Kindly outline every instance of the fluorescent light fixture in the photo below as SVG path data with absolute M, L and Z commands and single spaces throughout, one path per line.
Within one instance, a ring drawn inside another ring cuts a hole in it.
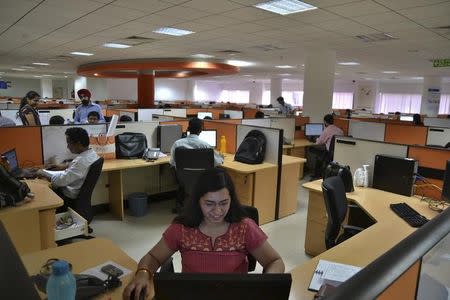
M 242 75 L 245 77 L 252 77 L 254 75 Z
M 98 73 L 94 73 L 94 76 L 99 76 L 99 74 Z
M 283 74 L 279 74 L 279 76 L 291 76 L 291 74 L 287 73 L 281 73 Z
M 95 54 L 83 52 L 79 52 L 75 51 L 76 52 L 71 52 L 69 53 L 73 55 L 84 56 L 91 56 Z
M 365 77 L 367 78 L 363 78 L 366 80 L 373 80 L 373 78 Z
M 20 68 L 27 69 L 34 69 L 34 67 L 30 66 L 20 66 Z
M 35 62 L 31 64 L 35 65 L 46 66 L 51 65 L 48 63 Z
M 64 76 L 64 78 L 68 78 L 68 76 Z
M 19 68 L 13 68 L 10 70 L 17 71 L 24 71 L 27 69 Z
M 105 47 L 110 48 L 124 49 L 132 47 L 129 45 L 117 43 L 106 43 L 102 45 Z
M 395 71 L 382 71 L 382 73 L 387 74 L 396 74 L 400 72 Z
M 286 69 L 295 68 L 293 66 L 289 65 L 279 65 L 274 67 L 282 69 Z
M 191 57 L 198 58 L 211 58 L 215 57 L 214 55 L 202 54 L 195 54 L 191 55 Z
M 351 61 L 347 61 L 349 62 L 338 62 L 339 65 L 350 66 L 360 65 L 360 63 Z
M 32 77 L 38 78 L 42 78 L 42 76 L 36 75 L 35 75 Z
M 73 74 L 73 72 L 62 72 L 65 74 Z
M 41 76 L 46 77 L 51 77 L 54 75 L 44 74 Z
M 425 78 L 423 77 L 419 77 L 421 76 L 417 77 L 410 77 L 410 79 L 417 80 L 422 80 Z
M 305 11 L 317 9 L 318 8 L 314 6 L 297 0 L 276 0 L 272 1 L 264 2 L 253 5 L 254 7 L 282 15 L 286 15 Z
M 245 61 L 237 60 L 228 60 L 227 62 L 228 64 L 240 67 L 244 67 L 253 65 L 253 63 Z
M 162 27 L 152 31 L 155 33 L 170 35 L 175 36 L 182 36 L 191 34 L 196 32 L 187 30 L 169 27 Z

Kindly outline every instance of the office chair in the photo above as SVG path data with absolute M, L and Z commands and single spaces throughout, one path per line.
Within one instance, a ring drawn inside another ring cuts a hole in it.
M 257 208 L 250 206 L 248 206 L 242 205 L 243 210 L 245 215 L 250 218 L 258 225 L 259 225 L 259 214 Z M 174 273 L 174 270 L 173 259 L 171 256 L 167 261 L 162 264 L 159 272 L 161 272 L 166 273 L 164 272 Z M 248 272 L 251 272 L 255 270 L 256 266 L 256 259 L 250 254 L 247 255 L 248 265 Z
M 333 176 L 325 179 L 322 184 L 322 188 L 328 219 L 325 234 L 325 240 L 326 248 L 329 249 L 362 231 L 364 228 L 348 225 L 343 225 L 342 224 L 347 214 L 348 207 L 349 208 L 346 196 L 344 184 L 342 180 L 339 176 Z M 339 235 L 342 225 L 343 234 Z
M 445 146 L 445 148 L 450 148 L 450 142 L 448 142 Z
M 175 149 L 176 176 L 179 184 L 176 206 L 174 212 L 179 212 L 183 205 L 184 199 L 189 198 L 200 174 L 202 174 L 205 170 L 214 168 L 214 150 L 210 148 L 194 149 L 189 149 L 180 147 Z

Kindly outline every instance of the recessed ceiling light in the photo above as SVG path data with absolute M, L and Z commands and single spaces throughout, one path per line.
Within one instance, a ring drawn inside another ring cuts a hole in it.
M 24 71 L 27 69 L 19 68 L 13 68 L 10 70 L 19 71 Z
M 367 80 L 373 80 L 373 78 L 367 78 L 369 77 L 363 79 Z
M 42 78 L 42 76 L 36 75 L 35 75 L 32 77 L 38 78 Z
M 41 76 L 46 77 L 51 77 L 54 75 L 44 74 Z
M 338 62 L 339 65 L 349 66 L 360 65 L 360 63 L 351 61 L 347 61 L 349 62 Z
M 62 72 L 65 74 L 73 74 L 73 72 Z
M 99 74 L 98 73 L 94 73 L 94 76 L 99 76 Z
M 254 75 L 242 75 L 245 77 L 252 77 Z
M 214 55 L 202 54 L 195 54 L 191 55 L 191 57 L 198 58 L 211 58 L 215 57 Z
M 158 33 L 163 34 L 175 36 L 182 36 L 191 34 L 196 32 L 187 30 L 169 27 L 162 27 L 153 31 L 154 33 Z
M 30 66 L 20 66 L 20 68 L 27 69 L 34 69 L 34 67 Z
M 295 68 L 293 66 L 289 65 L 279 65 L 274 67 L 276 67 L 277 68 L 286 69 Z
M 419 77 L 421 76 L 417 77 L 410 77 L 410 79 L 417 80 L 422 80 L 425 78 L 423 77 Z
M 46 66 L 51 65 L 48 63 L 35 62 L 31 64 L 35 65 Z
M 74 51 L 76 52 L 71 52 L 69 53 L 73 55 L 86 56 L 91 56 L 95 54 L 83 52 L 78 52 Z
M 102 45 L 105 47 L 110 48 L 124 49 L 132 47 L 129 45 L 117 43 L 106 43 Z
M 228 64 L 240 67 L 244 67 L 253 65 L 253 63 L 245 61 L 237 60 L 228 60 L 227 62 Z
M 396 71 L 382 71 L 382 73 L 387 74 L 396 74 L 400 72 Z
M 281 73 L 283 74 L 279 74 L 279 76 L 289 76 L 292 74 L 286 73 Z
M 64 76 L 64 78 L 68 78 L 68 76 Z
M 311 5 L 297 0 L 276 0 L 272 1 L 264 2 L 253 5 L 254 7 L 269 11 L 275 13 L 282 15 L 286 15 L 301 12 L 310 10 L 317 9 L 317 7 Z

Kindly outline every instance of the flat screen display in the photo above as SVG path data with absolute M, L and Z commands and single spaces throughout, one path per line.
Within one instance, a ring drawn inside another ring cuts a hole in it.
M 413 121 L 413 116 L 400 116 L 400 121 Z
M 204 130 L 200 132 L 199 139 L 203 141 L 204 141 L 210 145 L 212 147 L 216 147 L 217 134 L 216 130 Z M 188 135 L 191 133 L 187 132 L 187 136 Z
M 205 119 L 203 118 L 208 117 L 212 118 L 212 112 L 199 112 L 198 111 L 197 116 L 199 119 Z
M 323 131 L 323 124 L 321 123 L 308 123 L 306 124 L 305 125 L 305 136 L 320 136 Z

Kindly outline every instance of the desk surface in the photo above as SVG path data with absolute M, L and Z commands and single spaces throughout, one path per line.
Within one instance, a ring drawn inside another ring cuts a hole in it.
M 103 166 L 102 171 L 106 172 L 110 171 L 128 169 L 144 167 L 148 167 L 156 165 L 164 164 L 168 164 L 170 160 L 170 156 L 165 156 L 167 157 L 160 158 L 152 162 L 148 162 L 142 159 L 117 159 L 105 160 Z
M 128 283 L 132 278 L 137 267 L 137 263 L 109 240 L 101 238 L 96 238 L 67 245 L 61 247 L 53 248 L 27 254 L 21 256 L 23 262 L 29 275 L 33 275 L 38 273 L 42 265 L 50 258 L 55 258 L 64 259 L 73 264 L 73 274 L 79 273 L 109 260 L 111 260 L 131 270 L 130 274 L 122 278 L 122 286 L 104 295 L 99 299 L 121 299 L 122 292 Z M 45 294 L 40 293 L 41 298 L 46 298 Z
M 313 145 L 316 143 L 310 141 L 306 139 L 295 139 L 294 142 L 293 148 L 294 146 L 294 148 L 299 147 L 303 147 Z
M 53 192 L 49 186 L 49 182 L 44 180 L 38 179 L 33 180 L 27 180 L 26 182 L 31 190 L 36 196 L 30 201 L 19 206 L 5 208 L 0 210 L 0 216 L 2 215 L 29 210 L 42 210 L 54 208 L 58 207 L 63 205 L 63 200 L 57 195 Z
M 370 188 L 356 188 L 355 192 L 347 193 L 347 198 L 359 206 L 376 221 L 376 223 L 355 236 L 311 259 L 310 261 L 291 270 L 293 281 L 290 295 L 290 299 L 312 299 L 314 293 L 307 290 L 314 270 L 319 259 L 323 259 L 348 264 L 364 267 L 386 252 L 410 234 L 416 230 L 416 228 L 411 227 L 390 209 L 389 204 L 394 203 L 405 202 L 415 209 L 421 214 L 430 219 L 436 216 L 438 213 L 428 208 L 428 204 L 415 197 L 408 197 L 387 192 Z M 304 187 L 313 192 L 317 192 L 322 193 L 321 188 L 321 180 L 304 184 Z

